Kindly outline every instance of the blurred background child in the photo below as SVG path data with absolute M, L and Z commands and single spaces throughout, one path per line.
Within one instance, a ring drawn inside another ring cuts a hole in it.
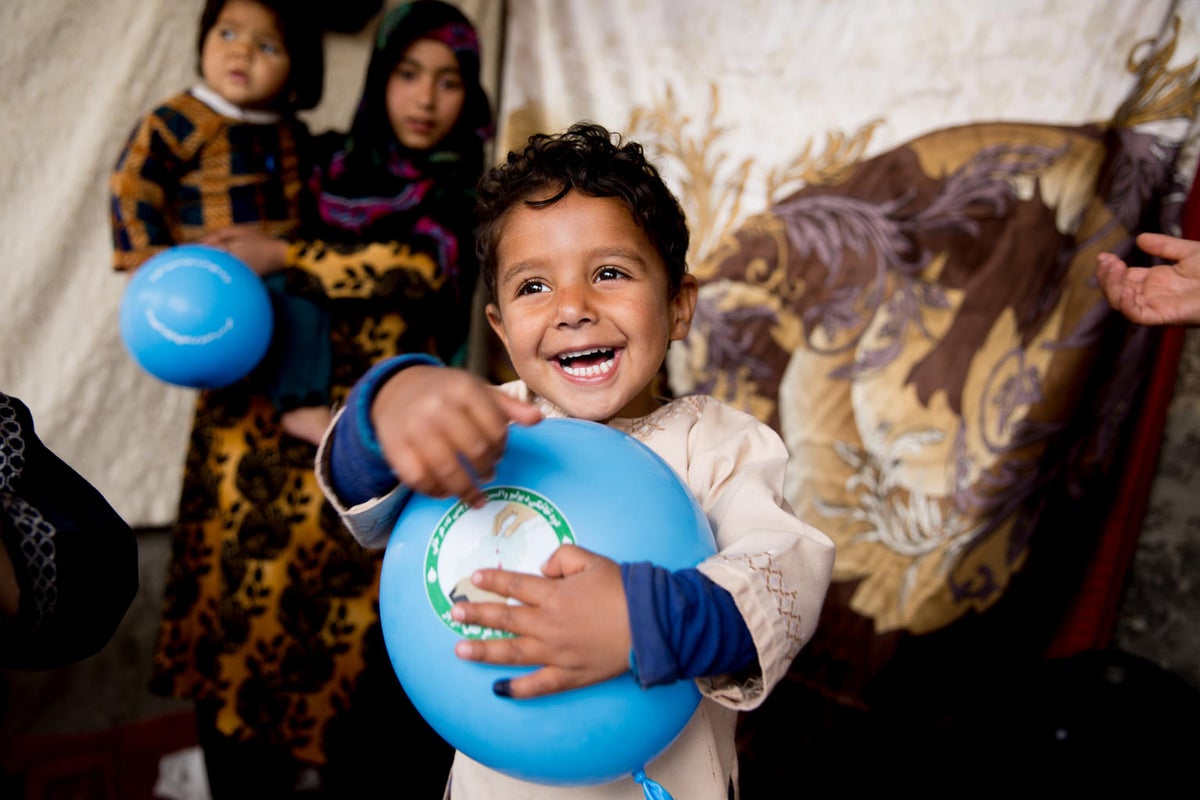
M 202 240 L 207 233 L 236 224 L 250 224 L 270 235 L 293 234 L 300 219 L 308 130 L 295 113 L 316 106 L 323 91 L 324 61 L 321 34 L 299 4 L 276 0 L 207 0 L 200 18 L 197 67 L 201 82 L 165 101 L 140 120 L 118 158 L 110 183 L 115 268 L 131 271 L 153 255 L 175 245 Z M 265 279 L 272 293 L 276 322 L 276 336 L 262 373 L 288 433 L 311 442 L 317 441 L 328 421 L 329 363 L 328 322 L 318 305 L 302 295 L 287 295 L 281 275 Z
M 316 485 L 312 445 L 285 434 L 262 383 L 246 379 L 223 389 L 201 392 L 189 449 L 152 673 L 155 693 L 194 701 L 212 797 L 314 797 L 439 796 L 454 751 L 425 724 L 404 695 L 382 644 L 377 607 L 381 553 L 362 549 L 346 531 Z M 466 346 L 477 270 L 472 237 L 474 192 L 492 130 L 491 107 L 480 83 L 480 49 L 475 27 L 455 6 L 429 0 L 392 7 L 380 18 L 360 101 L 348 132 L 333 130 L 312 140 L 299 231 L 273 234 L 252 223 L 212 231 L 204 241 L 226 249 L 260 273 L 284 275 L 289 292 L 314 297 L 327 315 L 332 401 L 340 404 L 352 384 L 376 362 L 400 353 L 434 353 L 451 360 Z

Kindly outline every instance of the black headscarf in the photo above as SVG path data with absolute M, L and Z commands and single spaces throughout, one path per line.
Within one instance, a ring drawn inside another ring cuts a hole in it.
M 312 185 L 322 238 L 337 241 L 401 241 L 429 226 L 431 220 L 469 232 L 472 226 L 474 189 L 484 165 L 484 147 L 493 134 L 491 107 L 480 82 L 480 47 L 475 27 L 456 7 L 436 0 L 419 0 L 390 9 L 380 21 L 361 99 L 349 134 L 324 138 L 326 153 L 319 157 Z M 455 52 L 465 90 L 463 107 L 456 125 L 438 145 L 425 152 L 405 148 L 396 138 L 386 108 L 386 84 L 396 65 L 412 42 L 425 37 L 445 43 Z M 471 242 L 458 242 L 460 255 L 470 254 Z

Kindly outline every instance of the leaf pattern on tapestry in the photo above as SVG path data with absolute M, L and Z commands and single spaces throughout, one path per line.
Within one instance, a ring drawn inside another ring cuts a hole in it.
M 1120 371 L 1138 363 L 1120 364 L 1110 387 L 1087 395 L 1063 396 L 1090 379 L 1086 370 L 1101 337 L 1102 301 L 1090 279 L 1096 246 L 1117 247 L 1130 236 L 1110 208 L 1143 208 L 1162 202 L 1174 152 L 1150 146 L 1147 136 L 1107 137 L 1099 127 L 1059 128 L 1003 124 L 942 130 L 857 165 L 834 186 L 810 185 L 752 218 L 713 249 L 698 270 L 702 285 L 692 333 L 673 356 L 673 387 L 716 394 L 776 426 L 798 457 L 789 500 L 833 537 L 839 548 L 834 580 L 854 582 L 850 610 L 872 620 L 877 630 L 928 632 L 997 602 L 1021 568 L 1036 534 L 1041 498 L 1072 471 L 1086 449 L 1084 440 L 1063 439 L 1076 407 L 1104 409 L 1095 430 L 1118 424 L 1124 412 Z M 1142 149 L 1122 154 L 1121 143 Z
M 1113 127 L 1128 128 L 1164 119 L 1189 119 L 1195 116 L 1200 105 L 1200 73 L 1197 69 L 1200 57 L 1194 58 L 1175 68 L 1170 66 L 1176 54 L 1181 20 L 1177 14 L 1171 19 L 1171 31 L 1157 47 L 1154 39 L 1144 39 L 1133 46 L 1127 60 L 1127 71 L 1139 78 L 1139 85 L 1113 115 Z
M 889 319 L 884 346 L 864 351 L 852 365 L 838 369 L 832 377 L 847 379 L 889 363 L 897 356 L 901 341 L 913 326 L 928 339 L 920 321 L 922 307 L 947 308 L 945 296 L 938 284 L 920 278 L 937 254 L 917 246 L 918 237 L 931 231 L 955 231 L 971 237 L 979 232 L 978 214 L 1003 218 L 1015 196 L 1014 181 L 1020 176 L 1037 174 L 1063 154 L 1063 150 L 1032 146 L 995 146 L 982 149 L 945 180 L 938 195 L 926 207 L 913 209 L 913 191 L 882 203 L 835 195 L 803 195 L 778 203 L 772 211 L 784 222 L 789 240 L 803 263 L 812 257 L 828 267 L 826 285 L 833 288 L 829 302 L 807 308 L 803 316 L 807 328 L 824 335 L 811 337 L 809 345 L 821 353 L 857 348 L 861 333 L 881 309 Z M 842 253 L 873 258 L 874 275 L 865 283 L 843 283 L 841 273 Z
M 977 531 L 976 518 L 919 490 L 908 490 L 896 476 L 897 467 L 907 459 L 920 453 L 927 444 L 941 441 L 945 432 L 930 428 L 891 436 L 890 425 L 866 432 L 861 448 L 843 440 L 834 443 L 837 454 L 853 472 L 846 487 L 858 501 L 857 505 L 844 505 L 818 500 L 817 509 L 827 517 L 846 517 L 861 528 L 849 541 L 877 544 L 909 560 L 898 592 L 897 605 L 903 611 L 916 580 L 918 569 L 926 558 L 937 557 L 939 574 L 944 574 L 956 556 Z
M 631 138 L 638 139 L 655 152 L 676 162 L 679 199 L 687 217 L 692 236 L 688 257 L 689 263 L 696 263 L 743 222 L 741 211 L 748 179 L 757 164 L 754 156 L 732 161 L 728 151 L 720 148 L 720 141 L 731 129 L 719 123 L 720 95 L 718 86 L 713 82 L 709 88 L 709 101 L 706 114 L 698 119 L 679 107 L 674 90 L 669 83 L 662 99 L 648 108 L 634 108 L 627 127 Z M 767 201 L 798 184 L 821 183 L 836 179 L 861 158 L 882 120 L 868 121 L 850 136 L 838 131 L 826 132 L 824 149 L 817 154 L 810 139 L 789 163 L 769 170 L 765 178 Z

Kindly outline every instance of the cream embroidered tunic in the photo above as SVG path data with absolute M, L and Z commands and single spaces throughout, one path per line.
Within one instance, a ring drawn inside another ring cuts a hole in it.
M 834 550 L 831 539 L 795 516 L 782 495 L 788 453 L 778 435 L 762 422 L 707 395 L 679 398 L 638 419 L 615 419 L 609 424 L 646 444 L 682 476 L 704 509 L 716 537 L 718 552 L 697 566 L 699 571 L 731 593 L 752 635 L 758 655 L 758 671 L 748 677 L 714 676 L 695 681 L 703 697 L 693 717 L 664 753 L 646 765 L 645 773 L 678 800 L 727 800 L 729 784 L 737 782 L 735 728 L 738 710 L 750 710 L 762 703 L 814 631 L 830 579 Z M 546 786 L 513 779 L 458 753 L 455 759 L 445 797 L 455 800 L 644 800 L 643 790 L 631 777 L 601 785 L 577 787 Z M 343 507 L 331 491 L 326 441 L 318 453 L 317 474 L 321 486 L 354 536 L 367 547 L 384 547 L 395 523 L 404 493 L 397 491 L 350 508 Z M 506 394 L 537 403 L 545 417 L 564 417 L 563 411 L 532 395 L 521 380 L 503 385 Z

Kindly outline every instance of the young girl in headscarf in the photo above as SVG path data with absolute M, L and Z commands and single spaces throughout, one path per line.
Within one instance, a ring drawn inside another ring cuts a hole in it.
M 440 796 L 453 751 L 421 720 L 402 693 L 383 646 L 377 608 L 381 553 L 364 550 L 347 534 L 315 483 L 312 446 L 282 434 L 269 399 L 243 382 L 199 396 L 154 667 L 154 688 L 160 693 L 194 700 L 214 800 L 229 796 L 286 797 L 319 786 L 315 797 Z M 402 352 L 430 352 L 451 359 L 466 345 L 477 269 L 472 238 L 474 189 L 491 131 L 491 110 L 479 80 L 479 46 L 475 29 L 456 8 L 434 0 L 423 0 L 391 9 L 380 23 L 361 101 L 349 134 L 327 134 L 318 139 L 304 241 L 277 240 L 247 228 L 232 228 L 207 239 L 239 256 L 262 274 L 282 272 L 290 292 L 315 296 L 329 314 L 332 397 L 336 405 L 372 363 Z

